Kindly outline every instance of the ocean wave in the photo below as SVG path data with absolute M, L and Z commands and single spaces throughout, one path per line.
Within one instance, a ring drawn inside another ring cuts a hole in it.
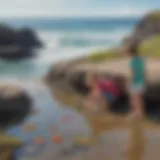
M 55 49 L 67 47 L 85 47 L 100 46 L 116 44 L 115 45 L 126 35 L 129 34 L 130 30 L 120 30 L 116 29 L 111 32 L 108 31 L 104 32 L 98 31 L 100 32 L 89 32 L 85 31 L 77 32 L 74 31 L 70 32 L 57 32 L 53 31 L 39 32 L 39 35 L 42 40 L 45 43 L 46 47 L 52 47 L 52 49 Z
M 97 32 L 93 32 L 89 31 L 90 32 L 85 31 L 77 32 L 74 31 L 70 32 L 64 32 L 47 31 L 38 31 L 38 34 L 41 39 L 44 43 L 46 47 L 41 52 L 35 61 L 38 66 L 41 65 L 48 66 L 53 63 L 60 60 L 64 60 L 77 57 L 88 55 L 91 51 L 100 49 L 107 48 L 117 45 L 120 41 L 125 35 L 129 34 L 130 30 L 118 30 L 118 29 L 111 32 L 100 32 L 102 31 Z

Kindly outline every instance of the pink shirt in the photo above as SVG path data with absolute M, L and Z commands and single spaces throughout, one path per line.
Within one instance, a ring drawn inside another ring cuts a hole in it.
M 99 86 L 100 90 L 105 92 L 105 91 L 110 93 L 115 96 L 118 96 L 119 94 L 119 93 L 118 89 L 116 85 L 113 81 L 109 80 L 103 80 L 98 83 L 98 88 Z

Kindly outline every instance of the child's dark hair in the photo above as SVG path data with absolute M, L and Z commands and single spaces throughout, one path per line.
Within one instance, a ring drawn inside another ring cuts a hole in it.
M 139 54 L 138 51 L 138 44 L 135 42 L 131 44 L 128 48 L 128 53 L 132 56 L 137 56 Z

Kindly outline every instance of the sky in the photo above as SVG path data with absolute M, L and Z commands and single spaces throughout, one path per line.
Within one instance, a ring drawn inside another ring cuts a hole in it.
M 0 0 L 0 17 L 40 17 L 44 16 L 59 17 L 75 17 L 94 16 L 92 17 L 99 16 L 104 16 L 109 17 L 116 16 L 114 17 L 121 16 L 140 16 L 151 10 L 152 10 L 160 8 L 160 0 Z

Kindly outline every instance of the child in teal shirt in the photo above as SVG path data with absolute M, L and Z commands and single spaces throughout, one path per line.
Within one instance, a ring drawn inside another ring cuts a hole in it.
M 138 47 L 135 43 L 133 46 L 128 49 L 128 51 L 131 57 L 130 64 L 129 66 L 132 74 L 130 88 L 131 93 L 130 98 L 131 102 L 132 110 L 133 113 L 136 118 L 137 119 L 142 118 L 144 113 L 143 96 L 145 88 L 145 64 L 144 60 L 140 55 L 139 57 L 138 51 Z
M 141 57 L 137 56 L 132 56 L 132 58 L 130 62 L 130 66 L 132 73 L 131 87 L 131 91 L 132 93 L 137 92 L 143 92 L 145 84 L 145 78 L 144 69 L 145 71 L 144 67 L 145 67 L 144 61 Z

